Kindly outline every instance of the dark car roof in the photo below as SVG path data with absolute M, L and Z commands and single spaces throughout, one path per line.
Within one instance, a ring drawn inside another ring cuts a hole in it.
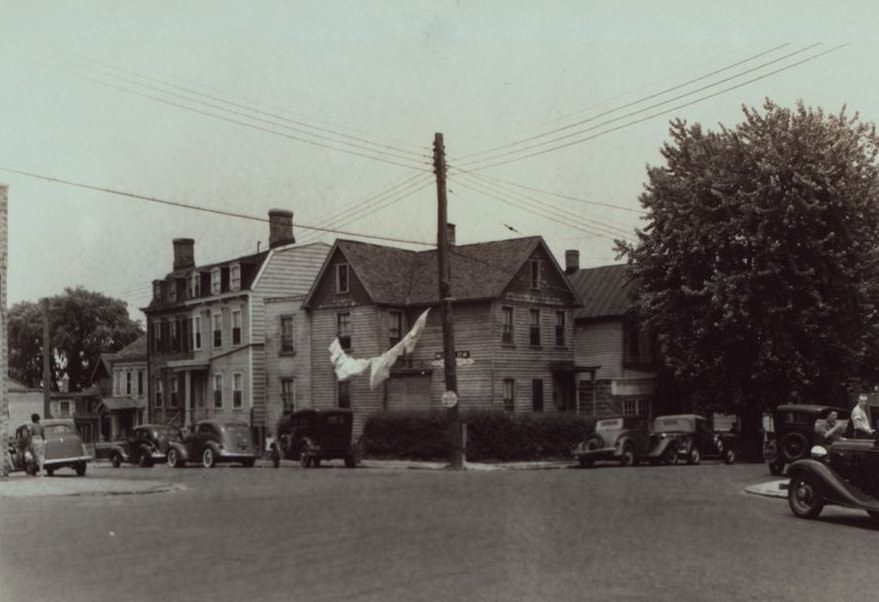
M 69 418 L 55 418 L 51 419 L 43 419 L 39 422 L 44 426 L 50 426 L 62 424 L 67 425 L 75 426 L 74 420 Z
M 824 412 L 835 411 L 843 413 L 849 413 L 849 409 L 836 406 L 813 404 L 784 404 L 776 407 L 775 412 L 799 412 L 813 414 L 820 414 Z

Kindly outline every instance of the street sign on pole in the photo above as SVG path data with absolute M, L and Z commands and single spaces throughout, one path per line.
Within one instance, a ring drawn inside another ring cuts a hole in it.
M 444 407 L 448 408 L 452 408 L 456 406 L 458 402 L 458 395 L 453 391 L 446 391 L 442 396 L 441 401 Z

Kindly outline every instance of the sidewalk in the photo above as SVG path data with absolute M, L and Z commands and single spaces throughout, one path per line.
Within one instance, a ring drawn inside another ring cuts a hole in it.
M 156 480 L 127 479 L 123 478 L 89 475 L 82 477 L 71 475 L 64 475 L 49 477 L 33 477 L 22 472 L 11 473 L 7 481 L 0 480 L 0 497 L 65 496 L 86 496 L 161 493 L 185 489 L 184 485 Z

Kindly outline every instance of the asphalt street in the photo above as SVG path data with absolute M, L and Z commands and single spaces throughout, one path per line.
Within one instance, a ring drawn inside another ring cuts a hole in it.
M 93 466 L 85 479 L 119 478 L 173 483 L 175 487 L 139 495 L 0 497 L 0 600 L 180 600 L 209 601 L 286 600 L 291 601 L 388 600 L 876 600 L 871 555 L 879 540 L 879 532 L 865 512 L 829 508 L 815 522 L 793 518 L 784 499 L 745 494 L 745 486 L 773 479 L 763 466 L 704 463 L 698 466 L 624 468 L 610 465 L 587 469 L 463 471 L 325 467 L 305 470 L 291 464 L 278 469 L 229 467 L 184 469 Z

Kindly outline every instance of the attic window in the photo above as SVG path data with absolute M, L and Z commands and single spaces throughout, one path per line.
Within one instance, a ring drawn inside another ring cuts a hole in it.
M 177 289 L 175 280 L 170 280 L 167 284 L 168 301 L 171 303 L 175 303 L 177 300 Z
M 190 274 L 189 281 L 188 295 L 190 299 L 196 298 L 200 296 L 201 280 L 199 272 L 195 271 Z
M 234 264 L 230 266 L 230 289 L 234 291 L 241 289 L 241 269 L 239 264 Z
M 349 265 L 346 263 L 336 265 L 336 283 L 337 293 L 349 293 Z
M 161 301 L 162 298 L 163 284 L 161 281 L 155 281 L 153 285 L 153 296 L 156 301 Z
M 540 290 L 540 267 L 541 262 L 538 260 L 530 260 L 530 289 Z
M 211 290 L 212 294 L 219 294 L 221 291 L 221 273 L 220 268 L 214 268 L 211 273 Z

